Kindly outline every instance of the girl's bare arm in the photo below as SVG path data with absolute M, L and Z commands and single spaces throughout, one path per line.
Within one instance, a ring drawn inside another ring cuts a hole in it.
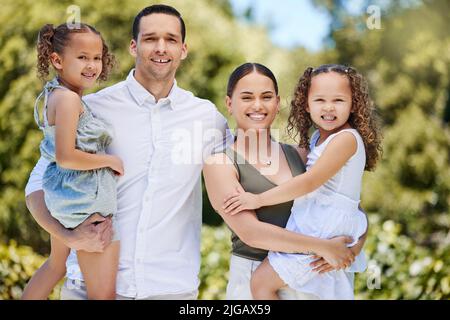
M 49 100 L 49 110 L 54 111 L 55 127 L 55 133 L 56 161 L 58 165 L 64 168 L 78 170 L 89 170 L 113 166 L 114 156 L 103 154 L 93 154 L 81 151 L 75 148 L 76 144 L 76 140 L 77 128 L 80 114 L 82 110 L 80 98 L 76 93 L 68 90 L 55 90 Z
M 254 195 L 250 193 L 235 194 L 227 195 L 223 205 L 226 213 L 235 214 L 244 209 L 254 209 L 286 202 L 291 201 L 299 197 L 315 190 L 335 175 L 345 164 L 356 151 L 357 145 L 356 139 L 351 133 L 343 132 L 332 139 L 326 147 L 322 155 L 317 161 L 306 173 L 299 175 L 288 181 L 259 195 Z

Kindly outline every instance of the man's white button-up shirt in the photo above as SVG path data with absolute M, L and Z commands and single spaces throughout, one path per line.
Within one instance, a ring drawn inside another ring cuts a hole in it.
M 117 285 L 117 293 L 126 297 L 143 298 L 154 295 L 184 293 L 196 290 L 199 284 L 201 215 L 202 208 L 201 172 L 204 159 L 209 155 L 221 149 L 233 141 L 225 119 L 210 101 L 195 97 L 192 93 L 178 87 L 175 82 L 168 96 L 157 101 L 135 78 L 133 69 L 126 80 L 84 98 L 94 115 L 104 119 L 112 126 L 115 134 L 107 152 L 121 158 L 124 164 L 125 175 L 119 178 L 117 186 L 118 200 L 117 222 L 121 244 Z M 25 191 L 27 195 L 42 188 L 42 177 L 48 163 L 42 156 L 31 174 Z M 67 278 L 81 281 L 82 276 L 77 263 L 76 254 L 72 251 L 67 262 Z

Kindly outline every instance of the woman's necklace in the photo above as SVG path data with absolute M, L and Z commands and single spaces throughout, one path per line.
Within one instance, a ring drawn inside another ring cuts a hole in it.
M 270 166 L 272 163 L 271 155 L 269 156 L 265 159 L 262 159 L 260 160 L 263 165 Z M 272 148 L 272 144 L 270 149 L 271 150 Z

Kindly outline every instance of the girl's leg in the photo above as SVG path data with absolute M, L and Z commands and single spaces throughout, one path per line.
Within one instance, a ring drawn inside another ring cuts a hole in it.
M 51 252 L 49 257 L 46 261 L 35 273 L 25 288 L 21 299 L 26 300 L 46 300 L 58 282 L 65 276 L 66 270 L 66 260 L 70 252 L 70 249 L 57 239 L 51 236 Z
M 285 286 L 285 284 L 272 267 L 269 262 L 267 257 L 258 267 L 253 273 L 251 279 L 251 289 L 254 300 L 279 300 L 277 292 L 279 289 Z
M 86 284 L 88 299 L 97 300 L 114 300 L 116 297 L 116 279 L 118 267 L 120 241 L 114 241 L 101 253 L 94 253 L 82 251 L 77 251 L 78 262 Z

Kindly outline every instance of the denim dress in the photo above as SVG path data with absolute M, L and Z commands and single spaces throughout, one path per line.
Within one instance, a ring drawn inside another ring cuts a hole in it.
M 93 214 L 98 213 L 103 216 L 115 215 L 117 208 L 116 176 L 110 167 L 91 170 L 75 170 L 63 168 L 56 163 L 55 152 L 55 126 L 48 125 L 47 114 L 47 103 L 50 93 L 56 88 L 70 90 L 58 84 L 57 77 L 46 83 L 45 87 L 36 100 L 34 111 L 35 120 L 44 134 L 40 147 L 41 155 L 51 162 L 48 166 L 43 176 L 43 187 L 45 202 L 51 214 L 55 218 L 66 228 L 75 228 Z M 105 122 L 91 113 L 85 102 L 81 100 L 84 111 L 79 118 L 76 137 L 76 149 L 93 154 L 105 154 L 105 150 L 112 140 L 112 128 Z M 39 100 L 44 96 L 42 123 L 39 115 Z

